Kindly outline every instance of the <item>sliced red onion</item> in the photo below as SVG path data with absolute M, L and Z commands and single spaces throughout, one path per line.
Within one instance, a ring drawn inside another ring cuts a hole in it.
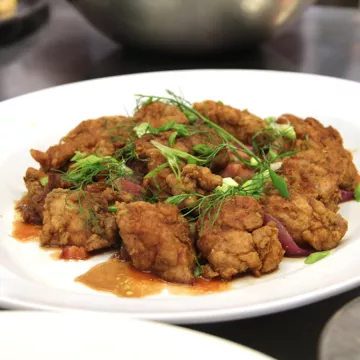
M 273 221 L 275 222 L 279 232 L 279 240 L 282 246 L 285 251 L 285 255 L 290 257 L 294 257 L 307 256 L 314 252 L 313 250 L 305 249 L 299 247 L 295 242 L 292 237 L 288 232 L 281 222 L 270 214 L 265 213 L 264 219 L 266 224 L 267 222 Z
M 139 185 L 130 181 L 123 179 L 122 178 L 121 183 L 122 187 L 124 191 L 128 192 L 136 196 L 140 197 L 142 193 L 142 187 Z
M 341 198 L 340 203 L 343 203 L 349 201 L 354 200 L 354 193 L 353 191 L 341 190 L 340 188 Z

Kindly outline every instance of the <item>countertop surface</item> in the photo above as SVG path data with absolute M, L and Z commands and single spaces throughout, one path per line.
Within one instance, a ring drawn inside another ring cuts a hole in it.
M 9 45 L 0 47 L 0 101 L 33 91 L 61 84 L 100 77 L 150 71 L 199 68 L 246 68 L 280 70 L 320 74 L 360 81 L 360 11 L 319 6 L 308 9 L 302 17 L 266 44 L 245 51 L 208 57 L 186 58 L 156 54 L 150 54 L 120 47 L 104 37 L 82 19 L 80 15 L 63 0 L 53 1 L 50 14 L 42 14 L 37 21 L 44 22 L 41 26 L 33 26 L 30 34 Z M 320 334 L 325 324 L 335 312 L 348 302 L 360 295 L 360 288 L 353 290 L 320 302 L 294 310 L 247 320 L 210 324 L 188 326 L 191 328 L 216 335 L 248 346 L 279 359 L 316 359 Z

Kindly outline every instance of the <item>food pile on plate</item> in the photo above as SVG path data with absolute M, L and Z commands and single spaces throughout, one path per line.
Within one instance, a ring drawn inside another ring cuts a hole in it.
M 169 90 L 167 96 L 137 96 L 137 106 L 132 116 L 114 116 L 84 121 L 44 152 L 32 149 L 30 154 L 39 164 L 39 168 L 28 168 L 24 178 L 28 192 L 17 207 L 26 223 L 42 225 L 40 241 L 43 246 L 54 246 L 63 248 L 62 257 L 69 259 L 85 259 L 100 250 L 118 249 L 120 258 L 141 271 L 152 272 L 168 282 L 192 284 L 198 275 L 208 279 L 230 280 L 239 275 L 249 273 L 259 276 L 277 269 L 284 255 L 309 257 L 309 264 L 327 255 L 328 251 L 338 246 L 348 227 L 347 221 L 338 212 L 340 203 L 349 200 L 360 200 L 360 178 L 350 152 L 344 149 L 341 134 L 332 127 L 325 127 L 315 118 L 302 119 L 289 114 L 262 119 L 246 110 L 240 110 L 218 101 L 205 101 L 192 104 Z

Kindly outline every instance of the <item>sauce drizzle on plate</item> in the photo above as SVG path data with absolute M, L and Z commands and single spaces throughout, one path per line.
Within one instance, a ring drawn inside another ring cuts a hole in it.
M 33 241 L 37 241 L 39 238 L 41 230 L 41 226 L 34 225 L 25 223 L 20 220 L 16 220 L 15 222 L 14 220 L 13 226 L 12 237 L 20 241 L 24 242 Z
M 171 284 L 159 279 L 156 275 L 140 272 L 127 263 L 113 257 L 105 262 L 97 265 L 92 268 L 86 273 L 76 278 L 75 281 L 79 282 L 93 289 L 111 293 L 121 297 L 138 298 L 164 293 L 169 293 L 175 295 L 202 295 L 226 291 L 231 288 L 231 284 L 220 280 L 214 280 L 208 281 L 198 277 L 194 285 L 189 285 Z

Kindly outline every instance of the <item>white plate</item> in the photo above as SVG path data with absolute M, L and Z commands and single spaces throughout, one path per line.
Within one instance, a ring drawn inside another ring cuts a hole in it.
M 343 80 L 310 75 L 262 71 L 206 70 L 153 73 L 116 77 L 62 86 L 13 99 L 0 104 L 1 133 L 0 150 L 1 195 L 0 212 L 0 303 L 3 307 L 42 309 L 78 309 L 126 313 L 135 317 L 181 323 L 215 321 L 256 316 L 296 307 L 316 301 L 355 287 L 360 283 L 360 205 L 353 202 L 344 204 L 341 209 L 343 216 L 349 220 L 349 230 L 341 244 L 329 257 L 312 265 L 305 265 L 303 259 L 284 259 L 279 271 L 258 279 L 244 278 L 233 283 L 233 290 L 222 293 L 191 297 L 164 294 L 144 299 L 126 299 L 94 291 L 74 281 L 75 277 L 85 272 L 96 263 L 103 261 L 108 255 L 81 262 L 65 263 L 51 259 L 48 252 L 42 250 L 34 243 L 23 244 L 11 238 L 14 200 L 19 199 L 24 189 L 22 178 L 28 165 L 36 165 L 29 155 L 29 148 L 45 149 L 84 119 L 131 112 L 135 104 L 134 93 L 163 94 L 165 89 L 180 91 L 191 101 L 210 99 L 221 100 L 236 107 L 245 108 L 261 116 L 276 116 L 288 112 L 303 116 L 312 116 L 341 130 L 347 148 L 354 150 L 359 146 L 360 133 L 359 120 L 360 113 L 358 105 L 360 93 L 360 84 Z M 360 152 L 354 152 L 356 163 L 360 165 Z
M 110 359 L 114 358 L 132 360 L 152 359 L 165 360 L 200 359 L 204 357 L 216 360 L 226 355 L 226 359 L 257 360 L 271 360 L 271 358 L 241 345 L 199 332 L 164 324 L 129 319 L 117 314 L 81 313 L 21 312 L 8 311 L 0 313 L 0 358 L 5 360 L 23 360 L 28 358 L 39 360 L 76 360 L 80 359 L 95 360 L 106 358 Z

